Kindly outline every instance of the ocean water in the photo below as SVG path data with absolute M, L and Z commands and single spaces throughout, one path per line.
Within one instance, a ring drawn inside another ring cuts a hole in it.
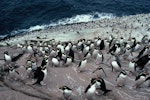
M 86 22 L 95 20 L 99 20 L 103 18 L 111 18 L 117 16 L 124 16 L 140 14 L 145 13 L 150 13 L 150 0 L 1 0 L 0 3 L 0 39 L 3 39 L 4 37 L 8 37 L 13 35 L 25 33 L 29 31 L 40 29 L 43 29 L 52 26 L 69 24 L 82 22 Z

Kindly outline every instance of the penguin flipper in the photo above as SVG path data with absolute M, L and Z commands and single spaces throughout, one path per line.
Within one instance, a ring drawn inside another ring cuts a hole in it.
M 150 80 L 150 76 L 148 77 L 147 77 L 145 81 Z
M 104 95 L 108 94 L 107 93 L 112 91 L 113 90 L 106 89 L 103 94 Z

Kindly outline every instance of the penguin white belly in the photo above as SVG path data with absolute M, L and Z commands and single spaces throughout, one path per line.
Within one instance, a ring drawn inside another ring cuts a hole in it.
M 70 65 L 72 61 L 72 59 L 71 58 L 67 58 L 67 60 L 66 65 Z
M 36 63 L 32 63 L 32 69 L 35 70 L 37 69 L 37 64 Z
M 112 63 L 111 63 L 114 69 L 116 70 L 120 70 L 120 68 L 116 61 L 112 61 Z
M 87 60 L 83 61 L 82 61 L 80 66 L 79 69 L 81 71 L 83 71 L 87 63 Z
M 141 76 L 140 79 L 137 80 L 135 84 L 137 86 L 141 85 L 145 80 L 146 78 L 143 76 Z
M 134 72 L 135 70 L 135 63 L 129 62 L 129 71 Z
M 96 60 L 99 64 L 102 60 L 102 55 L 98 53 L 96 59 Z
M 86 48 L 85 46 L 85 50 L 84 48 L 83 52 L 85 54 L 90 51 L 88 50 L 90 49 L 88 45 Z
M 95 58 L 99 51 L 98 50 L 94 50 L 92 54 L 93 57 Z
M 43 80 L 45 80 L 47 76 L 47 69 L 42 70 L 43 74 L 44 72 L 44 76 Z
M 117 79 L 117 84 L 118 86 L 122 86 L 126 83 L 125 82 L 127 75 L 120 74 L 120 75 Z
M 50 53 L 50 56 L 54 57 L 55 55 L 56 57 L 56 51 L 52 50 Z
M 29 46 L 27 47 L 28 53 L 33 53 L 33 50 L 31 46 Z
M 10 62 L 12 60 L 10 56 L 5 54 L 4 57 L 5 55 L 5 60 Z
M 134 51 L 136 51 L 140 49 L 140 45 L 138 44 L 137 44 L 134 49 Z
M 117 48 L 115 52 L 115 54 L 119 54 L 121 50 L 121 48 Z
M 95 84 L 93 85 L 88 89 L 87 94 L 94 94 L 96 90 Z
M 68 89 L 64 90 L 64 95 L 67 96 L 71 96 L 72 92 L 71 90 L 66 90 Z
M 59 64 L 59 63 L 58 59 L 54 58 L 52 58 L 52 63 L 56 66 L 60 65 Z

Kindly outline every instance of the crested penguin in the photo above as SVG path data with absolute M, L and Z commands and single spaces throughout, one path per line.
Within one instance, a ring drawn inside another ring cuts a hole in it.
M 99 44 L 100 50 L 103 50 L 105 48 L 105 44 L 103 39 L 102 38 L 100 45 Z
M 11 56 L 9 55 L 8 51 L 5 51 L 4 54 L 4 58 L 5 62 L 11 62 L 12 60 Z
M 96 68 L 93 72 L 94 74 L 97 70 L 98 73 L 96 73 L 100 76 L 102 76 L 102 74 L 105 74 L 106 78 L 107 76 L 103 68 L 99 66 L 99 67 Z
M 73 93 L 72 89 L 67 86 L 63 86 L 58 89 L 62 90 L 64 98 L 67 100 L 71 100 L 71 95 L 72 97 Z
M 127 72 L 126 74 L 125 70 L 122 70 L 118 75 L 116 79 L 117 85 L 117 86 L 121 87 L 125 85 L 125 81 L 127 77 Z
M 99 91 L 100 89 L 103 93 L 103 95 L 106 95 L 108 92 L 113 91 L 108 89 L 107 90 L 106 85 L 104 79 L 101 77 L 97 77 L 97 81 L 100 82 L 100 86 Z
M 145 55 L 148 54 L 149 50 L 149 47 L 147 46 L 145 46 L 139 53 L 137 57 L 137 58 L 141 58 L 140 57 Z
M 144 72 L 143 74 L 143 72 L 139 74 L 135 79 L 135 88 L 141 87 L 140 86 L 143 82 L 144 84 L 145 79 L 146 81 L 146 76 L 149 74 Z
M 99 52 L 99 50 L 95 48 L 92 53 L 92 57 L 95 58 L 96 58 L 96 57 Z
M 97 86 L 96 81 L 95 79 L 92 79 L 91 82 L 86 88 L 84 92 L 86 95 L 88 99 L 93 100 L 95 98 L 96 86 Z M 100 85 L 100 84 L 99 83 L 99 85 Z
M 150 54 L 146 54 L 148 55 L 143 56 L 136 61 L 136 67 L 138 67 L 142 70 L 145 66 L 148 62 L 149 64 L 150 58 Z
M 72 58 L 68 56 L 65 60 L 64 63 L 65 66 L 69 66 L 72 62 Z
M 47 74 L 47 70 L 45 66 L 41 66 L 37 68 L 34 72 L 34 78 L 37 79 L 35 83 L 33 85 L 37 84 L 42 85 L 46 85 L 44 82 L 44 81 L 46 78 Z
M 70 48 L 69 53 L 68 55 L 72 58 L 72 62 L 74 62 L 74 50 L 73 52 L 72 48 Z
M 83 71 L 87 64 L 87 59 L 85 58 L 81 61 L 80 62 L 77 68 L 78 71 L 81 72 Z
M 58 67 L 60 63 L 58 59 L 55 57 L 53 57 L 52 60 L 52 68 L 53 66 Z
M 16 80 L 17 80 L 19 74 L 18 70 L 17 72 L 14 67 L 10 66 L 9 67 L 9 76 L 10 80 L 13 80 L 11 81 Z
M 129 63 L 128 67 L 129 65 L 129 70 L 132 74 L 133 73 L 137 70 L 135 69 L 136 67 L 136 62 L 133 58 Z
M 114 57 L 115 59 L 111 61 L 112 70 L 112 72 L 114 68 L 116 71 L 120 71 L 121 69 L 121 64 L 119 59 L 118 56 L 115 55 Z
M 102 52 L 101 51 L 97 54 L 96 59 L 96 61 L 98 64 L 103 63 L 104 59 L 104 56 Z

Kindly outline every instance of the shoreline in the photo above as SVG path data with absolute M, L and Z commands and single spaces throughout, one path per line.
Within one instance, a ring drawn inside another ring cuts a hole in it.
M 142 36 L 148 34 L 146 35 L 150 36 L 150 14 L 139 14 L 137 15 L 133 15 L 120 17 L 110 18 L 111 19 L 106 18 L 99 20 L 88 22 L 84 22 L 71 24 L 55 26 L 48 28 L 40 30 L 29 32 L 11 37 L 10 38 L 3 41 L 1 41 L 0 45 L 5 45 L 6 43 L 4 42 L 6 42 L 13 45 L 23 41 L 26 40 L 36 40 L 37 38 L 37 37 L 50 39 L 54 39 L 57 41 L 75 41 L 82 38 L 91 39 L 97 36 L 102 36 L 100 37 L 105 38 L 108 36 L 112 34 L 113 35 L 117 38 L 121 37 L 128 38 L 130 34 L 128 33 L 131 33 L 131 36 L 137 37 L 138 40 L 140 40 Z

